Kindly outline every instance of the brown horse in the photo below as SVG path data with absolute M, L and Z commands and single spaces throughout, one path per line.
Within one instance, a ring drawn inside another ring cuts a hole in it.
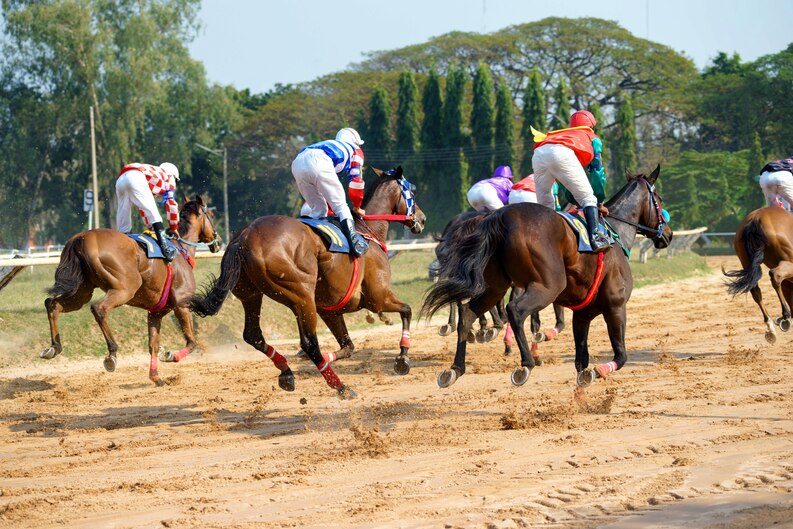
M 576 236 L 565 220 L 549 208 L 537 204 L 523 203 L 499 209 L 480 222 L 471 233 L 449 242 L 446 258 L 441 264 L 440 280 L 427 293 L 422 312 L 429 315 L 447 304 L 471 299 L 463 307 L 458 325 L 457 351 L 452 366 L 438 376 L 440 387 L 448 387 L 465 372 L 466 335 L 475 318 L 496 304 L 512 286 L 524 289 L 524 293 L 507 304 L 507 312 L 521 355 L 521 366 L 512 373 L 513 385 L 525 384 L 535 364 L 523 327 L 527 316 L 555 302 L 573 309 L 573 330 L 576 352 L 577 390 L 622 367 L 627 359 L 624 341 L 627 302 L 632 290 L 632 276 L 627 257 L 618 246 L 603 254 L 579 253 Z M 661 199 L 655 191 L 654 184 L 660 171 L 658 166 L 650 176 L 630 177 L 627 184 L 606 204 L 624 248 L 631 247 L 637 232 L 652 238 L 657 248 L 667 247 L 673 235 L 661 208 Z M 588 334 L 591 321 L 601 313 L 605 319 L 614 354 L 614 361 L 589 369 Z M 598 289 L 592 288 L 599 270 L 602 280 Z
M 734 242 L 735 250 L 743 269 L 723 273 L 731 279 L 727 291 L 733 295 L 749 292 L 760 308 L 766 325 L 765 339 L 770 343 L 775 343 L 776 336 L 772 320 L 762 301 L 762 293 L 758 284 L 762 275 L 761 264 L 765 264 L 769 269 L 769 277 L 782 305 L 782 317 L 775 321 L 784 333 L 791 329 L 791 311 L 790 307 L 793 302 L 793 284 L 789 281 L 793 276 L 793 215 L 781 207 L 765 207 L 750 212 L 737 229 Z
M 340 381 L 330 365 L 334 359 L 349 356 L 354 349 L 343 318 L 344 313 L 367 309 L 374 313 L 399 312 L 402 322 L 402 338 L 394 369 L 402 375 L 408 372 L 409 327 L 412 314 L 411 307 L 398 299 L 390 287 L 390 268 L 385 248 L 379 244 L 386 239 L 389 220 L 401 221 L 415 233 L 421 233 L 426 219 L 423 213 L 413 199 L 413 186 L 404 180 L 401 167 L 386 173 L 375 169 L 378 180 L 367 189 L 363 204 L 369 220 L 357 220 L 357 230 L 372 240 L 369 251 L 358 259 L 347 254 L 329 252 L 326 242 L 308 226 L 294 218 L 282 216 L 266 216 L 258 218 L 240 231 L 230 243 L 222 260 L 220 276 L 211 283 L 205 295 L 196 297 L 191 303 L 192 310 L 201 316 L 217 314 L 230 290 L 242 302 L 245 314 L 244 340 L 270 358 L 281 372 L 278 378 L 280 388 L 293 392 L 295 385 L 294 376 L 285 358 L 266 343 L 260 325 L 261 300 L 266 295 L 291 309 L 297 320 L 301 348 L 321 372 L 329 386 L 337 390 L 341 398 L 352 398 L 356 394 Z M 316 331 L 318 314 L 338 341 L 341 349 L 336 353 L 324 354 L 320 351 Z
M 58 327 L 59 313 L 76 311 L 89 302 L 95 289 L 99 288 L 107 293 L 104 297 L 91 305 L 91 310 L 106 340 L 109 355 L 103 360 L 106 371 L 115 371 L 118 346 L 107 323 L 108 313 L 117 306 L 127 305 L 150 310 L 148 317 L 150 364 L 149 378 L 159 386 L 164 384 L 158 373 L 159 336 L 161 320 L 169 311 L 173 310 L 186 340 L 186 347 L 178 352 L 166 355 L 163 360 L 177 361 L 191 353 L 196 346 L 192 322 L 187 303 L 196 290 L 193 267 L 196 245 L 207 244 L 213 253 L 221 247 L 210 213 L 199 195 L 194 201 L 185 201 L 180 210 L 179 232 L 182 236 L 179 242 L 189 260 L 178 254 L 171 264 L 171 287 L 166 299 L 165 287 L 170 269 L 163 259 L 148 259 L 145 252 L 136 241 L 118 231 L 110 229 L 95 229 L 76 234 L 67 243 L 62 252 L 60 263 L 56 269 L 54 286 L 47 290 L 50 295 L 45 302 L 50 325 L 52 344 L 39 354 L 43 359 L 51 359 L 63 351 Z

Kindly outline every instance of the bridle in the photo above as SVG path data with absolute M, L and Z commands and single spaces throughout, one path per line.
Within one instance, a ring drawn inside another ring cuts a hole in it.
M 212 230 L 213 236 L 213 240 L 207 243 L 198 242 L 194 243 L 186 240 L 179 236 L 178 241 L 182 244 L 193 247 L 200 248 L 209 248 L 211 251 L 211 247 L 215 246 L 219 247 L 221 241 L 218 236 L 213 222 L 209 216 L 207 207 L 203 205 L 200 206 L 200 210 L 203 214 L 202 219 L 202 224 L 200 233 L 203 233 L 207 222 L 208 221 Z
M 400 177 L 397 182 L 400 187 L 400 195 L 393 209 L 391 214 L 383 215 L 364 215 L 361 219 L 365 221 L 372 220 L 383 220 L 402 223 L 410 228 L 415 222 L 415 202 L 414 195 L 416 187 L 403 177 Z M 402 202 L 403 199 L 406 205 L 404 214 L 398 214 L 399 208 Z M 394 175 L 391 171 L 385 174 Z
M 649 238 L 655 243 L 665 243 L 667 246 L 670 242 L 664 233 L 664 229 L 668 222 L 668 214 L 661 206 L 661 201 L 660 197 L 656 198 L 655 187 L 644 176 L 639 179 L 646 185 L 649 192 L 650 209 L 655 211 L 658 223 L 657 228 L 652 228 L 643 224 L 634 222 L 615 215 L 609 214 L 605 216 L 607 217 L 632 226 L 636 227 L 639 234 Z

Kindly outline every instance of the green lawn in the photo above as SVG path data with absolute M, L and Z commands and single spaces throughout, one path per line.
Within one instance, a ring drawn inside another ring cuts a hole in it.
M 44 308 L 44 289 L 52 285 L 55 266 L 43 266 L 23 270 L 0 294 L 0 360 L 22 355 L 33 359 L 50 341 L 46 314 Z M 399 297 L 414 308 L 414 321 L 418 314 L 423 294 L 430 284 L 426 268 L 435 257 L 432 251 L 401 252 L 392 259 L 392 287 Z M 64 347 L 64 355 L 72 357 L 105 355 L 107 346 L 87 306 L 79 311 L 60 315 L 60 331 Z M 637 287 L 711 273 L 703 258 L 692 252 L 670 258 L 651 259 L 644 265 L 632 261 L 635 283 Z M 240 302 L 231 295 L 216 318 L 197 319 L 199 327 L 199 338 L 206 346 L 241 341 L 243 325 L 243 312 Z M 139 309 L 121 307 L 111 313 L 110 324 L 122 352 L 147 350 L 146 312 Z M 261 321 L 265 336 L 270 340 L 296 338 L 297 332 L 293 315 L 281 305 L 265 298 Z M 182 337 L 173 317 L 169 316 L 164 320 L 162 344 L 167 350 L 183 347 Z M 205 281 L 209 274 L 217 273 L 219 260 L 199 260 L 196 272 L 199 285 Z M 350 329 L 367 325 L 363 311 L 346 316 Z M 392 315 L 392 319 L 398 324 L 398 315 Z M 98 291 L 94 299 L 104 294 Z M 322 325 L 319 332 L 327 332 Z

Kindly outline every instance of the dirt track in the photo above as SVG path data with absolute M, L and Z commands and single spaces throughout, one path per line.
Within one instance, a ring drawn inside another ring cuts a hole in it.
M 272 363 L 242 343 L 160 368 L 172 384 L 158 389 L 147 381 L 147 355 L 120 352 L 120 369 L 105 374 L 100 361 L 39 361 L 0 372 L 0 527 L 445 527 L 602 527 L 624 529 L 643 527 L 793 528 L 793 367 L 790 362 L 792 335 L 780 334 L 776 346 L 766 346 L 760 314 L 750 297 L 729 300 L 718 274 L 707 277 L 636 290 L 628 308 L 628 366 L 588 390 L 591 409 L 584 413 L 573 404 L 572 338 L 569 328 L 555 341 L 541 347 L 545 362 L 521 389 L 510 386 L 509 373 L 519 360 L 501 355 L 501 340 L 469 347 L 469 372 L 447 391 L 437 388 L 435 376 L 452 362 L 453 338 L 439 338 L 435 326 L 417 325 L 413 333 L 413 371 L 405 378 L 390 374 L 400 329 L 376 324 L 368 335 L 358 334 L 356 357 L 336 363 L 337 374 L 360 394 L 356 401 L 339 401 L 310 364 L 294 358 L 295 344 L 280 345 L 296 372 L 298 389 L 292 394 L 278 390 Z M 600 319 L 592 327 L 591 348 L 602 361 L 611 358 L 605 327 Z M 767 283 L 765 294 L 774 315 L 780 308 Z

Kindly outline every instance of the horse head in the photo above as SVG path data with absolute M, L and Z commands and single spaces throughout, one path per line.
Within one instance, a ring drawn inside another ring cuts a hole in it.
M 215 253 L 220 249 L 222 242 L 215 229 L 213 216 L 211 212 L 204 202 L 200 195 L 196 195 L 195 200 L 188 200 L 186 196 L 184 197 L 185 201 L 180 208 L 180 233 L 188 234 L 197 232 L 197 242 L 207 244 L 210 252 Z
M 402 166 L 388 171 L 372 168 L 379 180 L 371 187 L 364 200 L 364 207 L 368 214 L 391 214 L 405 217 L 402 223 L 410 229 L 412 233 L 417 234 L 423 231 L 426 221 L 426 217 L 415 199 L 416 187 L 404 177 Z
M 649 230 L 640 227 L 639 233 L 649 238 L 653 241 L 655 248 L 660 249 L 668 247 L 673 237 L 673 233 L 669 224 L 669 215 L 662 205 L 662 198 L 657 192 L 655 184 L 660 173 L 660 165 L 659 163 L 649 176 L 639 175 L 638 178 L 644 181 L 648 196 L 640 215 L 640 221 L 645 227 L 649 227 Z

